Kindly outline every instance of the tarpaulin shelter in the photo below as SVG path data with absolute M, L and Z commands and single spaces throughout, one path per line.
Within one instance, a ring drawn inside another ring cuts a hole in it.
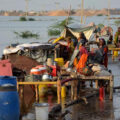
M 76 24 L 72 24 L 68 26 L 65 26 L 65 27 L 62 33 L 61 32 L 61 36 L 65 37 L 63 38 L 70 36 L 77 39 L 79 37 L 79 33 L 82 32 L 83 32 L 88 40 L 90 40 L 91 36 L 93 35 L 96 28 L 96 26 L 94 24 L 90 25 L 82 25 Z
M 75 40 L 77 40 L 79 36 L 79 33 L 82 32 L 84 33 L 88 41 L 95 41 L 96 39 L 95 40 L 95 35 L 97 35 L 106 39 L 107 36 L 107 38 L 106 42 L 109 38 L 109 35 L 112 34 L 113 31 L 111 27 L 105 26 L 103 24 L 103 28 L 102 28 L 98 26 L 93 23 L 91 23 L 87 25 L 81 24 L 71 24 L 67 26 L 65 26 L 65 27 L 60 36 L 60 37 L 54 40 L 53 43 L 57 43 L 59 41 L 64 39 L 62 38 L 70 37 L 74 39 Z
M 13 54 L 24 56 L 26 56 L 35 60 L 40 63 L 42 63 L 46 62 L 48 56 L 52 54 L 49 54 L 50 50 L 52 50 L 54 47 L 54 45 L 46 43 L 25 43 L 27 44 L 23 44 L 15 46 L 10 46 L 4 49 L 3 51 L 3 55 L 8 56 L 12 55 Z

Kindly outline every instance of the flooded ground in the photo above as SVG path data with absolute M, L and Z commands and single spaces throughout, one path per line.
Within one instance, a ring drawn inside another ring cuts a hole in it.
M 73 114 L 70 114 L 66 115 L 65 120 L 120 120 L 120 90 L 115 90 L 114 93 L 113 97 L 113 101 L 109 100 L 109 98 L 107 94 L 104 101 L 99 101 L 99 97 L 97 96 L 93 97 L 89 99 L 88 100 L 88 104 L 86 104 L 83 102 L 79 104 L 74 105 L 68 108 L 71 112 Z M 28 100 L 28 96 L 25 96 L 24 101 L 22 104 L 21 110 L 22 116 L 24 113 L 24 115 L 29 112 L 30 113 L 32 113 L 33 117 L 33 119 L 32 118 L 32 117 L 29 119 L 24 119 L 24 120 L 35 120 L 35 110 L 33 106 L 34 101 L 35 103 L 35 98 L 34 94 L 31 92 L 28 93 L 31 94 L 32 97 L 29 99 Z M 120 86 L 120 73 L 119 75 L 120 68 L 120 64 L 118 60 L 118 57 L 113 63 L 110 56 L 109 61 L 109 66 L 108 68 L 112 70 L 113 75 L 115 75 L 114 78 L 114 86 Z M 39 102 L 46 102 L 50 104 L 49 109 L 49 111 L 56 102 L 56 98 L 52 95 L 49 95 L 47 98 L 43 99 L 41 97 L 41 101 Z M 32 95 L 33 94 L 33 97 Z

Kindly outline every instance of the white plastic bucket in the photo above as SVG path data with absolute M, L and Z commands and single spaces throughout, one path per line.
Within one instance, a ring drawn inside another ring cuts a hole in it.
M 48 112 L 49 114 L 48 107 L 49 107 L 48 103 L 43 103 L 35 105 L 35 108 L 36 120 L 48 120 Z

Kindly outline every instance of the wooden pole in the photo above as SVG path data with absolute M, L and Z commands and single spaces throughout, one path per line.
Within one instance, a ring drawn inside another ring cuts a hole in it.
M 38 102 L 38 85 L 35 85 L 35 89 L 36 97 L 36 102 Z
M 58 58 L 57 57 L 57 50 L 55 48 L 54 53 L 54 59 Z
M 71 100 L 75 99 L 74 98 L 74 81 L 71 81 Z
M 114 81 L 114 77 L 112 75 L 110 78 L 110 94 L 109 99 L 112 100 L 113 98 L 113 91 Z
M 74 80 L 74 99 L 75 101 L 78 97 L 77 96 L 77 92 L 78 80 Z
M 95 80 L 95 88 L 98 89 L 98 80 Z
M 22 99 L 24 96 L 24 86 L 21 86 L 20 92 L 21 96 Z
M 108 22 L 109 24 L 110 14 L 110 0 L 108 0 Z
M 114 61 L 114 49 L 112 52 L 112 61 Z
M 68 16 L 66 21 L 66 25 L 68 25 L 69 18 L 71 14 L 71 6 L 70 4 L 70 8 L 68 12 Z
M 61 102 L 61 82 L 59 78 L 58 77 L 57 84 L 57 92 L 58 104 L 62 103 Z
M 17 90 L 19 93 L 19 85 L 17 81 Z
M 28 15 L 28 0 L 24 0 L 26 1 L 26 18 Z
M 81 24 L 83 24 L 83 20 L 84 8 L 84 0 L 82 0 L 81 7 Z

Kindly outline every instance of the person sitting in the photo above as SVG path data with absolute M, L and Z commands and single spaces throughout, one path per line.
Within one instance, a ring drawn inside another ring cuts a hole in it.
M 85 45 L 88 41 L 86 38 L 86 37 L 83 32 L 80 32 L 79 35 L 77 46 L 78 49 L 79 47 L 79 45 L 81 40 L 84 41 Z
M 114 44 L 117 46 L 115 47 L 120 47 L 120 27 L 118 27 L 118 29 L 116 33 L 115 32 L 114 40 Z
M 81 39 L 79 43 L 79 52 L 78 56 L 74 59 L 74 65 L 79 73 L 80 71 L 80 70 L 84 68 L 85 66 L 86 68 L 86 64 L 88 55 L 87 49 L 85 47 L 85 40 L 83 39 Z
M 91 50 L 93 51 L 89 53 L 89 60 L 91 63 L 95 63 L 102 64 L 107 68 L 108 64 L 108 57 L 107 52 L 108 54 L 108 48 L 104 39 L 102 38 L 100 39 L 99 40 L 99 48 L 94 50 Z
M 67 50 L 69 58 L 71 58 L 72 54 L 74 50 L 74 45 L 71 39 L 71 37 L 67 37 L 66 42 L 67 40 Z

